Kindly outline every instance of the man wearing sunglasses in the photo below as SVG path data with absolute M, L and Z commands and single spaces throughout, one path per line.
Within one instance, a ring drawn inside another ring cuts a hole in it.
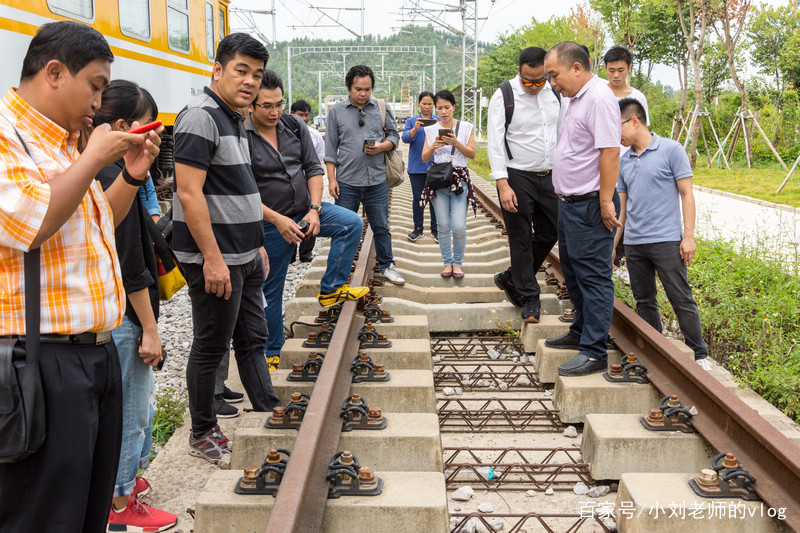
M 557 142 L 558 129 L 563 111 L 560 96 L 551 89 L 546 77 L 544 65 L 545 49 L 529 46 L 519 55 L 518 76 L 504 83 L 495 93 L 490 101 L 488 119 L 488 152 L 492 178 L 496 181 L 508 234 L 511 264 L 507 270 L 494 276 L 495 285 L 505 292 L 510 302 L 521 308 L 522 321 L 532 323 L 538 322 L 540 314 L 540 288 L 535 275 L 557 239 L 558 200 L 553 188 L 551 171 Z

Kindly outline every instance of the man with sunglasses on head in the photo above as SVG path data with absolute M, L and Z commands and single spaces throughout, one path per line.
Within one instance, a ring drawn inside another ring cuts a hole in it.
M 488 155 L 491 168 L 491 178 L 496 181 L 509 241 L 511 265 L 507 270 L 494 275 L 495 284 L 504 291 L 512 304 L 522 308 L 522 321 L 532 323 L 538 322 L 540 314 L 540 288 L 535 275 L 557 240 L 558 199 L 554 191 L 552 181 L 552 167 L 560 121 L 566 102 L 562 105 L 560 96 L 552 90 L 546 78 L 544 66 L 545 49 L 530 46 L 520 53 L 517 76 L 501 85 L 490 101 L 488 117 Z
M 369 293 L 369 287 L 350 287 L 347 282 L 363 228 L 361 217 L 351 210 L 322 201 L 323 187 L 323 171 L 308 129 L 301 118 L 292 114 L 283 114 L 284 105 L 283 82 L 275 72 L 265 69 L 255 101 L 250 106 L 246 128 L 250 149 L 252 167 L 262 202 L 264 246 L 271 260 L 271 268 L 262 289 L 266 303 L 264 311 L 268 329 L 266 354 L 269 359 L 279 355 L 285 342 L 282 307 L 283 290 L 293 247 L 314 236 L 332 237 L 326 270 L 321 279 L 318 300 L 323 307 L 330 307 L 348 300 L 358 299 Z

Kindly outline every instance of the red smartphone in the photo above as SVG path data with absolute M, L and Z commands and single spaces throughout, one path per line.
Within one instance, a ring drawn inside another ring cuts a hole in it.
M 162 120 L 158 120 L 131 130 L 127 133 L 138 134 L 147 132 L 156 129 L 162 125 Z

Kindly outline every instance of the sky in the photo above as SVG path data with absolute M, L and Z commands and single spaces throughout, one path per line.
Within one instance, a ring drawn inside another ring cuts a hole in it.
M 243 10 L 270 11 L 273 5 L 276 13 L 277 40 L 289 40 L 296 37 L 309 37 L 337 39 L 356 39 L 352 32 L 361 33 L 361 9 L 364 5 L 364 33 L 385 36 L 395 33 L 403 24 L 412 22 L 408 9 L 403 15 L 402 7 L 410 7 L 415 4 L 424 7 L 430 16 L 439 16 L 442 23 L 461 29 L 460 13 L 441 11 L 448 7 L 453 8 L 458 6 L 458 0 L 232 0 L 231 4 L 232 11 Z M 511 32 L 535 19 L 543 22 L 553 16 L 569 16 L 572 8 L 584 2 L 575 0 L 548 1 L 536 0 L 477 0 L 479 40 L 493 42 L 503 33 Z M 273 39 L 271 15 L 232 12 L 230 24 L 233 31 L 252 31 L 251 16 L 263 39 L 269 41 Z M 677 87 L 677 75 L 674 69 L 664 67 L 654 70 L 654 77 L 664 83 Z M 427 25 L 430 21 L 419 14 L 413 17 L 417 25 Z M 769 0 L 763 2 L 774 6 L 787 5 L 790 0 Z

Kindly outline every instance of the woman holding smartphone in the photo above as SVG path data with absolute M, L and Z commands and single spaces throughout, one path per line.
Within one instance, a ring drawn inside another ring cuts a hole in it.
M 426 143 L 426 137 L 424 128 L 435 124 L 438 118 L 433 112 L 434 104 L 434 94 L 429 91 L 422 91 L 418 97 L 418 104 L 421 112 L 415 117 L 408 118 L 401 138 L 404 143 L 410 144 L 408 160 L 408 173 L 413 195 L 412 208 L 414 229 L 407 236 L 408 240 L 415 241 L 424 233 L 424 210 L 420 203 L 422 190 L 425 184 L 427 170 L 431 163 L 423 161 L 421 157 L 422 150 Z M 433 205 L 430 205 L 430 229 L 433 237 L 438 243 L 438 236 L 437 221 Z
M 155 252 L 147 224 L 149 216 L 138 193 L 127 215 L 115 228 L 115 240 L 126 297 L 126 311 L 121 325 L 112 331 L 112 337 L 118 350 L 122 375 L 122 441 L 116 481 L 109 517 L 109 530 L 130 531 L 134 530 L 161 531 L 177 523 L 177 515 L 152 507 L 140 499 L 150 491 L 150 484 L 143 478 L 137 476 L 138 470 L 146 467 L 149 461 L 152 442 L 151 423 L 152 419 L 151 398 L 154 386 L 152 370 L 162 361 L 161 343 L 157 327 L 159 309 L 158 276 Z M 158 114 L 156 103 L 149 92 L 130 81 L 114 80 L 103 90 L 100 108 L 96 110 L 93 121 L 94 127 L 108 123 L 114 131 L 130 131 L 134 121 L 143 126 L 155 120 Z M 124 168 L 124 160 L 120 160 L 101 170 L 96 177 L 104 190 L 111 186 Z
M 467 160 L 476 157 L 476 147 L 472 123 L 455 120 L 455 99 L 451 91 L 441 90 L 434 97 L 435 108 L 440 123 L 425 128 L 426 143 L 422 150 L 421 159 L 426 162 L 444 163 L 451 162 L 453 167 L 453 177 L 450 185 L 433 191 L 427 186 L 423 188 L 420 202 L 423 208 L 427 201 L 431 202 L 437 215 L 440 249 L 445 269 L 439 274 L 444 278 L 460 279 L 464 277 L 462 265 L 466 243 L 466 224 L 467 202 L 471 203 L 476 212 L 475 198 L 467 167 Z

